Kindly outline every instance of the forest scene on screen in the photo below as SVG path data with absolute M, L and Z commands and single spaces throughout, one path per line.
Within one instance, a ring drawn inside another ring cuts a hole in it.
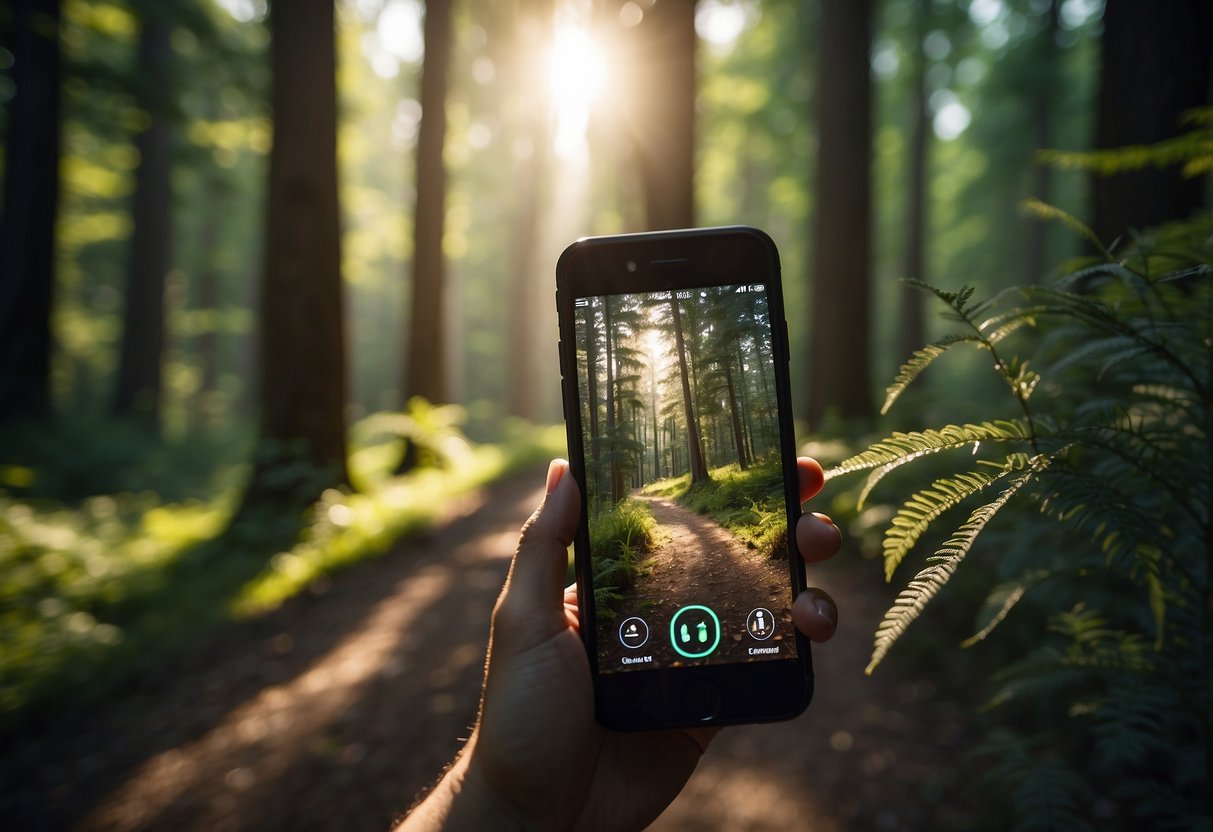
M 575 302 L 581 415 L 600 671 L 679 666 L 795 657 L 786 548 L 786 520 L 769 307 L 763 284 L 735 285 L 581 298 Z

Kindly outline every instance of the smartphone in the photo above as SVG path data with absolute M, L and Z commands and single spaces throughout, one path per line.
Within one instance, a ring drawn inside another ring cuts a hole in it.
M 574 543 L 581 633 L 592 666 L 598 722 L 609 728 L 630 730 L 781 720 L 800 714 L 812 699 L 813 679 L 809 643 L 795 628 L 789 610 L 806 583 L 793 529 L 800 512 L 788 375 L 789 354 L 778 254 L 772 239 L 757 229 L 739 226 L 585 238 L 566 248 L 557 265 L 557 291 L 563 399 L 571 470 L 582 490 L 582 515 Z

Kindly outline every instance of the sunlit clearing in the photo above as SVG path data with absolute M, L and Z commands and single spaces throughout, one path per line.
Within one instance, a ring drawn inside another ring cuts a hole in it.
M 561 23 L 556 29 L 549 70 L 549 83 L 556 122 L 554 149 L 564 159 L 579 159 L 588 156 L 586 136 L 590 110 L 602 90 L 605 73 L 605 61 L 585 26 Z

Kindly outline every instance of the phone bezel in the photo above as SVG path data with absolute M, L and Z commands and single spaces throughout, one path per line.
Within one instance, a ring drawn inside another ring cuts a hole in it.
M 778 253 L 768 234 L 747 225 L 584 238 L 567 247 L 557 263 L 557 304 L 561 338 L 560 365 L 571 471 L 582 488 L 581 518 L 574 541 L 581 633 L 593 671 L 596 717 L 605 727 L 628 730 L 774 721 L 794 717 L 808 706 L 814 687 L 809 641 L 796 632 L 797 657 L 756 662 L 599 673 L 588 537 L 585 460 L 576 364 L 574 297 L 671 290 L 744 283 L 765 284 L 771 325 L 775 383 L 788 527 L 792 532 L 800 511 L 788 371 L 789 353 Z M 796 547 L 795 534 L 788 533 L 789 590 L 792 599 L 805 588 L 804 566 Z

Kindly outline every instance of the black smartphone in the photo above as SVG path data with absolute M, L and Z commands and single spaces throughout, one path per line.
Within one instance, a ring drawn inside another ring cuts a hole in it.
M 809 643 L 793 625 L 790 605 L 806 584 L 793 530 L 800 513 L 788 374 L 789 353 L 778 254 L 772 239 L 757 229 L 742 226 L 584 238 L 565 249 L 556 268 L 563 399 L 571 470 L 582 490 L 582 515 L 574 545 L 582 635 L 593 671 L 597 719 L 609 729 L 644 729 L 781 720 L 802 713 L 812 695 L 813 679 Z

